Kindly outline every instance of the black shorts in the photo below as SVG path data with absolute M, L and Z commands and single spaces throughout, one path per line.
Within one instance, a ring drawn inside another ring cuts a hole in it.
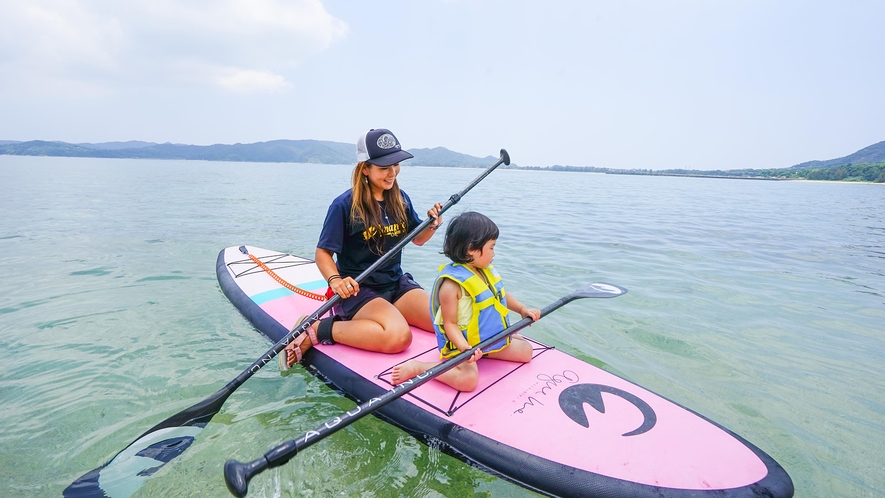
M 335 314 L 345 320 L 349 320 L 364 306 L 373 299 L 380 298 L 384 299 L 390 303 L 394 303 L 402 297 L 406 293 L 414 289 L 423 289 L 413 278 L 410 273 L 404 273 L 398 280 L 384 287 L 374 287 L 360 286 L 360 290 L 358 294 L 347 299 L 343 299 L 335 306 L 334 310 Z

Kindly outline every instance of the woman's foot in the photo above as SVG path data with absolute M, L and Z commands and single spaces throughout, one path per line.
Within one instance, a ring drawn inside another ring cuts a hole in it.
M 287 371 L 293 364 L 301 362 L 303 356 L 310 347 L 319 343 L 316 335 L 315 324 L 312 323 L 306 330 L 295 339 L 287 345 L 285 349 L 280 352 L 279 359 L 280 367 L 281 371 Z M 308 316 L 303 314 L 299 319 L 293 329 L 297 328 Z
M 419 362 L 415 360 L 411 360 L 396 366 L 392 369 L 391 383 L 395 386 L 400 384 L 416 376 L 425 370 L 424 366 Z

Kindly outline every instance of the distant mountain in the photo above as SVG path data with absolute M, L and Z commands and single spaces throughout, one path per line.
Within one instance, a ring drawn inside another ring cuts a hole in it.
M 164 143 L 160 144 L 140 141 L 74 144 L 52 141 L 30 141 L 24 142 L 0 141 L 0 154 L 13 155 L 75 157 L 205 160 L 214 161 L 270 162 L 287 162 L 325 164 L 355 164 L 355 144 L 312 140 L 276 140 L 249 144 L 219 144 L 204 146 Z M 409 150 L 415 157 L 405 164 L 412 166 L 439 166 L 480 167 L 492 165 L 498 158 L 491 156 L 480 158 L 452 151 L 442 147 L 429 149 L 413 149 Z
M 413 149 L 407 150 L 415 157 L 407 163 L 413 166 L 438 166 L 461 167 L 487 167 L 494 163 L 499 158 L 492 156 L 488 156 L 484 158 L 480 158 L 452 151 L 443 147 L 437 147 L 429 149 L 425 148 Z
M 842 158 L 820 161 L 816 160 L 802 163 L 793 166 L 789 169 L 827 168 L 833 168 L 850 164 L 875 163 L 880 163 L 885 161 L 885 141 L 881 141 Z
M 115 142 L 99 144 L 71 144 L 63 142 L 34 141 L 0 144 L 0 154 L 42 156 L 158 159 L 173 159 L 225 161 L 272 162 L 287 162 L 337 164 L 350 164 L 354 162 L 355 154 L 355 145 L 327 141 L 305 140 L 278 140 L 248 144 L 236 144 L 230 145 L 220 144 L 205 146 L 174 144 L 152 144 L 145 142 Z M 130 147 L 123 146 L 130 143 Z
M 73 145 L 96 150 L 109 150 L 130 149 L 147 147 L 157 145 L 157 143 L 131 140 L 133 141 L 119 142 L 91 143 L 67 144 L 64 142 L 46 142 L 34 141 L 28 143 L 43 143 L 58 144 L 62 146 L 67 145 Z M 20 141 L 0 140 L 0 145 L 20 144 L 25 142 Z
M 73 144 L 61 142 L 33 141 L 25 142 L 12 142 L 0 144 L 0 154 L 17 155 L 52 156 L 91 157 L 105 157 L 100 155 L 96 155 L 97 151 Z
M 140 148 L 152 146 L 158 144 L 151 142 L 146 142 L 131 140 L 133 141 L 119 142 L 91 143 L 80 143 L 76 145 L 92 149 L 103 150 L 114 150 L 127 149 Z

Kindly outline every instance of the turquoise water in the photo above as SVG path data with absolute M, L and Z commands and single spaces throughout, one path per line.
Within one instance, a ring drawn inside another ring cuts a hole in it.
M 528 334 L 627 378 L 719 422 L 765 450 L 788 470 L 799 497 L 885 496 L 885 189 L 882 185 L 751 181 L 497 170 L 448 213 L 472 209 L 489 214 L 501 227 L 496 263 L 514 296 L 540 307 L 592 280 L 627 286 L 631 293 L 618 299 L 577 301 L 541 320 Z M 74 479 L 105 462 L 156 423 L 214 393 L 270 347 L 221 294 L 213 272 L 217 253 L 226 246 L 246 244 L 311 256 L 329 200 L 348 187 L 349 166 L 52 158 L 0 156 L 0 250 L 5 281 L 0 289 L 0 496 L 58 496 Z M 252 482 L 249 496 L 537 496 L 530 491 L 462 463 L 371 416 L 303 452 L 286 465 L 266 472 Z M 184 454 L 161 469 L 135 496 L 227 496 L 221 469 L 226 458 L 250 460 L 355 405 L 298 368 L 285 375 L 269 365 L 242 386 Z M 481 170 L 404 167 L 399 180 L 421 210 L 464 188 Z M 438 236 L 423 247 L 407 247 L 403 265 L 427 286 L 442 260 Z

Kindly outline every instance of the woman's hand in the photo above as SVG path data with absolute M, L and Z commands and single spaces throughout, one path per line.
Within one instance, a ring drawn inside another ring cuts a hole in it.
M 430 225 L 425 228 L 422 232 L 415 237 L 412 241 L 416 246 L 421 246 L 433 236 L 435 232 L 441 225 L 443 221 L 440 212 L 442 209 L 442 203 L 436 203 L 432 208 L 427 211 L 429 217 L 433 218 Z
M 429 217 L 434 218 L 434 221 L 430 223 L 429 229 L 435 231 L 441 225 L 443 221 L 439 213 L 442 209 L 442 203 L 436 203 L 427 213 Z
M 359 284 L 350 276 L 342 278 L 334 279 L 330 285 L 333 291 L 343 299 L 346 299 L 359 293 Z

